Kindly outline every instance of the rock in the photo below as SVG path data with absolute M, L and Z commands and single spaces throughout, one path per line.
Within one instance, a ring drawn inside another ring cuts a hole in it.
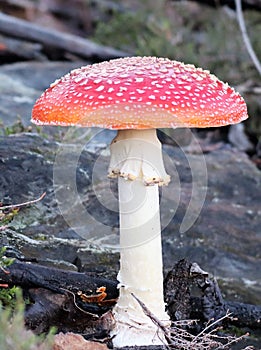
M 245 302 L 260 302 L 260 275 L 258 266 L 260 265 L 260 238 L 261 216 L 260 205 L 261 197 L 260 192 L 261 176 L 260 172 L 249 160 L 245 154 L 225 145 L 223 148 L 204 155 L 207 167 L 207 193 L 201 211 L 195 223 L 184 233 L 180 232 L 180 227 L 191 197 L 191 188 L 196 180 L 191 178 L 191 171 L 186 172 L 187 165 L 186 156 L 181 149 L 167 147 L 165 149 L 169 156 L 176 161 L 181 183 L 180 185 L 183 195 L 173 218 L 163 232 L 163 247 L 165 267 L 172 267 L 174 258 L 176 261 L 188 256 L 191 261 L 195 261 L 206 270 L 222 280 L 226 287 L 226 297 L 242 300 L 242 295 Z M 189 160 L 195 162 L 193 167 L 200 167 L 200 156 L 191 154 Z M 174 184 L 170 184 L 167 193 L 168 198 L 174 198 L 176 189 Z M 199 180 L 198 194 L 202 190 Z M 232 284 L 237 287 L 233 290 Z
M 56 79 L 73 69 L 88 63 L 80 62 L 44 62 L 25 62 L 0 66 L 0 121 L 1 119 L 4 127 L 13 125 L 17 120 L 19 118 L 24 126 L 30 125 L 31 111 L 35 101 L 46 88 Z
M 103 344 L 96 342 L 90 341 L 86 341 L 82 336 L 78 334 L 70 333 L 62 334 L 64 333 L 60 333 L 56 335 L 55 334 L 54 341 L 53 350 L 106 350 L 109 348 L 104 344 Z
M 87 198 L 86 204 L 79 209 L 77 203 L 71 202 L 70 212 L 75 223 L 68 224 L 62 215 L 56 201 L 55 185 L 53 179 L 53 165 L 58 144 L 33 134 L 23 134 L 6 137 L 0 137 L 0 200 L 6 204 L 23 202 L 44 192 L 48 193 L 44 199 L 35 206 L 20 209 L 19 215 L 14 217 L 7 230 L 2 230 L 0 242 L 4 245 L 13 246 L 20 250 L 22 254 L 44 264 L 61 265 L 74 264 L 78 269 L 114 277 L 118 268 L 119 253 L 110 253 L 103 247 L 99 247 L 98 242 L 93 242 L 93 238 L 98 230 L 99 237 L 113 230 L 113 226 L 117 227 L 118 221 L 117 213 L 110 215 L 106 214 L 106 209 L 101 206 L 97 200 L 91 184 L 91 171 L 95 158 L 93 154 L 85 151 L 81 157 L 81 165 L 77 172 L 77 185 L 79 190 L 78 194 Z M 87 220 L 88 209 L 95 219 L 91 226 Z M 67 169 L 61 168 L 62 172 L 69 171 L 70 165 L 66 163 Z M 104 225 L 99 223 L 98 217 L 103 217 Z M 99 227 L 104 227 L 103 231 L 99 231 Z M 75 166 L 72 159 L 71 167 Z M 85 239 L 87 234 L 89 243 Z M 71 225 L 76 225 L 73 230 Z M 70 217 L 64 217 L 70 221 Z
M 238 124 L 232 125 L 229 129 L 228 138 L 229 142 L 241 151 L 253 151 L 254 147 L 254 146 L 249 140 L 245 132 L 244 125 L 245 124 L 240 123 Z

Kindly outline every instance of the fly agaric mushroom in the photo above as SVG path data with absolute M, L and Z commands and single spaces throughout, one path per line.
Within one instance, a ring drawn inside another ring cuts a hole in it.
M 158 186 L 167 185 L 170 179 L 165 171 L 162 158 L 161 145 L 156 135 L 156 128 L 166 128 L 189 127 L 197 128 L 214 127 L 237 123 L 247 118 L 247 109 L 243 98 L 230 87 L 205 70 L 167 59 L 152 57 L 130 57 L 99 63 L 74 70 L 51 85 L 38 100 L 33 108 L 32 121 L 39 125 L 76 125 L 86 127 L 99 127 L 119 130 L 111 145 L 111 160 L 109 168 L 109 177 L 118 177 L 120 224 L 120 270 L 118 275 L 120 294 L 118 302 L 114 309 L 114 316 L 116 321 L 113 342 L 116 347 L 139 345 L 164 344 L 164 337 L 153 323 L 144 313 L 132 294 L 142 301 L 157 318 L 168 325 L 169 318 L 165 311 L 163 296 L 163 281 Z

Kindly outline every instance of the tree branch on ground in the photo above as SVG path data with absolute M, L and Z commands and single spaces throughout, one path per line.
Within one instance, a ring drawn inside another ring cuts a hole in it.
M 95 277 L 91 274 L 68 271 L 15 260 L 17 261 L 8 267 L 8 274 L 0 269 L 0 283 L 12 286 L 20 286 L 28 296 L 34 301 L 27 309 L 26 318 L 31 324 L 32 320 L 37 320 L 39 330 L 48 329 L 48 324 L 57 322 L 62 329 L 64 319 L 64 304 L 68 305 L 67 312 L 70 308 L 74 319 L 80 313 L 79 320 L 85 317 L 89 320 L 97 318 L 90 315 L 101 315 L 110 310 L 113 305 L 111 302 L 106 305 L 106 301 L 111 301 L 116 300 L 118 296 L 117 281 L 99 277 Z M 216 304 L 213 296 L 203 295 L 203 297 L 185 298 L 188 306 L 183 308 L 182 313 L 179 305 L 185 300 L 174 300 L 167 297 L 168 309 L 172 320 L 176 322 L 183 322 L 184 319 L 194 318 L 201 319 L 201 323 L 205 328 L 204 324 L 212 319 L 212 322 L 224 316 L 228 312 L 233 314 L 233 318 L 229 320 L 230 324 L 240 327 L 247 327 L 255 329 L 260 326 L 261 307 L 252 305 L 234 302 L 225 302 L 220 305 Z M 84 302 L 77 292 L 81 291 L 88 296 L 92 297 L 100 287 L 106 287 L 107 296 L 102 303 L 96 302 Z M 176 274 L 173 278 L 175 286 L 168 280 L 165 286 L 173 295 L 173 297 L 177 296 L 176 289 L 184 290 L 184 287 L 177 287 L 181 283 L 191 283 L 184 275 Z M 186 317 L 179 320 L 175 318 L 176 311 L 170 308 L 170 304 L 176 304 L 175 308 L 183 315 L 190 307 L 190 314 Z M 207 293 L 210 295 L 213 287 L 216 295 L 218 285 L 214 284 Z M 204 300 L 208 297 L 208 308 L 204 307 Z M 182 265 L 183 259 L 175 267 Z M 210 315 L 209 308 L 215 313 Z M 82 324 L 77 324 L 77 328 L 82 326 Z
M 56 30 L 42 27 L 24 20 L 20 19 L 1 13 L 0 14 L 0 33 L 29 41 L 41 43 L 45 46 L 48 46 L 69 52 L 83 58 L 92 58 L 94 57 L 99 60 L 104 60 L 126 56 L 127 56 L 127 53 L 113 48 L 97 44 L 90 40 L 79 37 L 75 35 L 60 32 Z

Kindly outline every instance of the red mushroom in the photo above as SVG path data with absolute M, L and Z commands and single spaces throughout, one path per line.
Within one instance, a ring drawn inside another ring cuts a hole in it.
M 158 186 L 167 185 L 170 179 L 164 168 L 160 143 L 156 135 L 156 128 L 197 127 L 213 127 L 237 123 L 247 118 L 247 109 L 243 98 L 230 87 L 208 72 L 193 66 L 163 58 L 149 57 L 130 57 L 92 65 L 74 70 L 51 85 L 35 104 L 31 120 L 37 124 L 92 126 L 119 130 L 111 145 L 111 159 L 109 170 L 109 177 L 118 177 L 120 222 L 121 265 L 118 277 L 120 292 L 119 300 L 114 310 L 116 325 L 113 341 L 115 346 L 162 344 L 164 338 L 150 319 L 145 315 L 131 293 L 137 297 L 161 320 L 169 324 L 163 298 L 163 283 Z

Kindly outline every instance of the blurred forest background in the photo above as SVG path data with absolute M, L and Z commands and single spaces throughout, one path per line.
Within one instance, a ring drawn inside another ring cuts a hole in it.
M 251 118 L 246 123 L 246 129 L 252 143 L 252 152 L 261 153 L 261 125 L 260 76 L 247 51 L 239 26 L 234 0 L 195 1 L 155 0 L 58 0 L 0 0 L 0 11 L 4 14 L 36 24 L 48 31 L 71 34 L 82 38 L 86 38 L 100 44 L 117 49 L 127 55 L 152 55 L 165 57 L 194 64 L 210 71 L 234 87 L 243 95 L 246 100 Z M 96 62 L 104 59 L 104 57 L 85 57 L 74 52 L 41 42 L 41 34 L 37 43 L 37 36 L 30 45 L 16 26 L 14 21 L 13 32 L 8 35 L 0 27 L 0 64 L 29 60 L 60 60 L 75 61 L 88 59 L 88 62 Z M 242 5 L 245 22 L 249 38 L 257 57 L 261 58 L 261 0 L 243 0 Z

